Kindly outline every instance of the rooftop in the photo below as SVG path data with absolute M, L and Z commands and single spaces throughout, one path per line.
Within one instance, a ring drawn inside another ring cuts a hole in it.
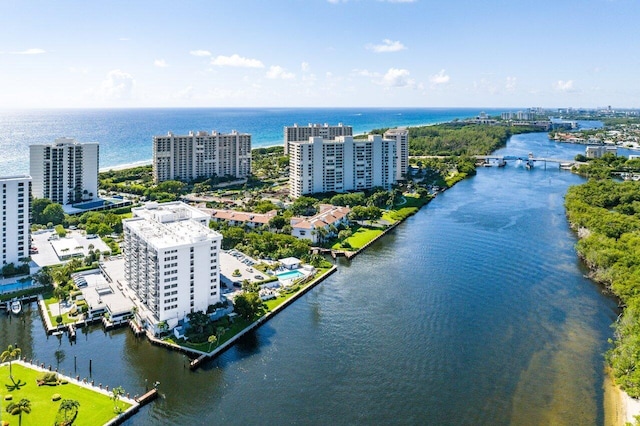
M 133 231 L 154 247 L 159 248 L 173 247 L 178 245 L 191 244 L 203 241 L 221 238 L 221 234 L 207 227 L 208 215 L 181 202 L 163 203 L 165 204 L 149 203 L 143 207 L 132 209 L 135 217 L 122 221 L 125 226 Z

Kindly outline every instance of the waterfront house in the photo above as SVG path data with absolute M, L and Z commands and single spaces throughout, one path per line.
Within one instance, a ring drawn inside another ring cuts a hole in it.
M 319 212 L 315 215 L 311 217 L 292 217 L 290 221 L 292 229 L 292 235 L 300 239 L 309 239 L 314 244 L 327 237 L 335 236 L 338 226 L 348 224 L 348 215 L 351 211 L 350 207 L 336 206 L 325 204 L 319 205 Z

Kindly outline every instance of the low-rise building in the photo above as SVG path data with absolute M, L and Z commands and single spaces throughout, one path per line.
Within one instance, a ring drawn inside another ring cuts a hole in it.
M 268 226 L 269 221 L 274 217 L 277 216 L 277 210 L 272 210 L 264 214 L 258 213 L 229 210 L 213 209 L 211 212 L 211 220 L 218 222 L 225 222 L 232 226 L 247 226 L 251 228 L 255 228 L 259 226 Z
M 594 159 L 596 158 L 600 158 L 606 153 L 610 153 L 617 156 L 617 146 L 598 145 L 600 146 L 587 146 L 585 150 L 585 157 Z
M 336 230 L 341 224 L 348 225 L 349 221 L 348 216 L 351 210 L 349 207 L 337 206 L 322 204 L 319 207 L 319 212 L 315 215 L 311 217 L 291 217 L 290 222 L 292 229 L 292 235 L 300 239 L 309 239 L 313 244 L 317 243 L 321 240 L 336 235 Z

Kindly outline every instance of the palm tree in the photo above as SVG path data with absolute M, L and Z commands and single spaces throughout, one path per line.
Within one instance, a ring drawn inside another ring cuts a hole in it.
M 13 345 L 9 345 L 7 349 L 8 350 L 3 351 L 0 357 L 3 363 L 4 362 L 9 358 L 10 377 L 13 382 L 12 369 L 12 365 L 11 363 L 13 359 L 19 357 L 21 354 L 21 350 L 17 345 L 14 349 Z
M 59 304 L 58 303 L 59 309 L 59 316 L 61 316 L 61 304 L 63 300 L 66 300 L 69 294 L 69 291 L 65 288 L 60 285 L 58 285 L 54 290 L 54 296 L 58 298 Z
M 217 342 L 217 338 L 216 335 L 211 335 L 208 337 L 209 349 L 209 353 L 211 350 L 211 346 L 212 344 Z
M 112 389 L 112 399 L 114 402 L 114 411 L 119 415 L 122 411 L 121 407 L 119 406 L 118 401 L 119 401 L 121 396 L 125 394 L 125 389 L 121 386 L 119 386 Z
M 21 425 L 21 419 L 23 413 L 29 414 L 31 411 L 31 404 L 30 400 L 24 398 L 19 401 L 15 403 L 12 403 L 7 406 L 6 411 L 12 415 L 19 415 L 19 425 Z
M 68 413 L 75 410 L 77 413 L 77 409 L 78 411 L 80 405 L 79 401 L 75 400 L 67 399 L 63 399 L 65 400 L 62 400 L 60 405 L 59 410 L 64 412 L 64 416 L 65 424 L 68 420 Z

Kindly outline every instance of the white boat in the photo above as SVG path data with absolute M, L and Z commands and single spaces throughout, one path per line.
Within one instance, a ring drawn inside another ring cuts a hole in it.
M 17 315 L 18 314 L 21 312 L 22 306 L 21 302 L 19 300 L 15 300 L 11 302 L 11 311 L 12 313 Z

